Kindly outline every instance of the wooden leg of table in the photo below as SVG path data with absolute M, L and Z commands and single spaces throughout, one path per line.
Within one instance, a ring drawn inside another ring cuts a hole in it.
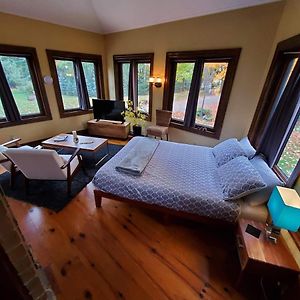
M 170 223 L 170 215 L 168 214 L 164 214 L 163 217 L 163 222 L 166 226 L 167 225 Z
M 29 178 L 28 180 L 25 176 L 25 192 L 27 196 L 29 193 Z
M 97 208 L 98 208 L 102 206 L 102 198 L 103 197 L 95 196 L 95 203 Z

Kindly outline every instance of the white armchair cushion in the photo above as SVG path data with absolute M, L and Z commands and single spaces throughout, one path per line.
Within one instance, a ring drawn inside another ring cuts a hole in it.
M 67 180 L 67 168 L 61 169 L 61 168 L 65 163 L 63 156 L 58 155 L 55 150 L 39 149 L 30 148 L 26 147 L 27 148 L 11 148 L 7 150 L 5 154 L 16 164 L 19 169 L 28 179 L 45 180 Z M 74 159 L 71 168 L 71 172 L 73 172 L 79 163 L 78 159 Z

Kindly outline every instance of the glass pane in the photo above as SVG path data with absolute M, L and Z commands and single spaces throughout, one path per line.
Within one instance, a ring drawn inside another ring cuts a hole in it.
M 297 163 L 300 158 L 300 117 L 299 117 L 285 148 L 278 163 L 278 166 L 287 177 L 289 177 L 292 173 L 297 164 Z
M 0 121 L 2 119 L 6 119 L 6 117 L 3 106 L 1 99 L 1 96 L 0 98 Z
M 93 98 L 98 98 L 97 92 L 96 73 L 95 68 L 95 64 L 92 62 L 82 62 L 82 65 L 86 82 L 91 108 L 93 104 L 92 101 Z
M 129 90 L 129 79 L 130 63 L 123 63 L 122 66 L 122 81 L 123 95 L 123 100 L 126 101 L 125 103 L 127 107 L 128 94 Z M 132 99 L 131 99 L 129 100 L 134 100 Z
M 138 110 L 139 110 L 147 114 L 149 113 L 149 87 L 150 67 L 150 63 L 139 63 L 138 66 Z
M 195 63 L 177 63 L 176 69 L 176 73 L 174 93 L 172 112 L 172 118 L 183 121 L 184 119 L 187 102 L 190 88 L 193 74 L 194 67 Z
M 65 110 L 75 109 L 79 109 L 80 107 L 80 102 L 77 87 L 75 76 L 75 72 L 74 65 L 73 61 L 63 60 L 55 60 L 59 83 L 62 96 L 63 104 Z
M 40 110 L 36 96 L 35 90 L 33 84 L 27 60 L 25 57 L 21 57 L 9 56 L 0 55 L 0 61 L 2 65 L 7 81 L 21 116 L 41 114 Z
M 298 58 L 294 58 L 289 61 L 287 68 L 283 77 L 277 94 L 274 103 L 273 107 L 270 113 L 271 116 L 277 108 L 277 105 L 286 87 L 292 73 L 298 60 Z
M 204 66 L 201 78 L 201 83 L 197 106 L 196 117 L 195 124 L 208 127 L 214 127 L 215 122 L 220 100 L 222 92 L 223 86 L 227 71 L 228 63 L 221 63 L 204 63 Z

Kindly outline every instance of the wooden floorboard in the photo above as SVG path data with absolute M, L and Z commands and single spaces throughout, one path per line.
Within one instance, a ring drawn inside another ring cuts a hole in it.
M 189 300 L 198 299 L 243 299 L 247 298 L 234 288 L 234 283 L 238 275 L 239 267 L 232 233 L 191 222 L 184 221 L 172 218 L 168 224 L 164 223 L 162 217 L 157 213 L 135 208 L 127 204 L 104 199 L 102 208 L 97 209 L 94 204 L 92 183 L 79 193 L 60 213 L 54 213 L 44 208 L 35 207 L 9 198 L 9 202 L 27 242 L 31 245 L 34 255 L 44 268 L 57 295 L 58 299 L 105 299 L 152 300 L 183 299 Z

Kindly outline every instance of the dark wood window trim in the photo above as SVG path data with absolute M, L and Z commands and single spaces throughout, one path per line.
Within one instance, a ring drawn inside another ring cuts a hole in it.
M 137 104 L 137 96 L 138 92 L 137 77 L 137 63 L 150 63 L 150 77 L 153 76 L 153 69 L 154 53 L 144 53 L 140 54 L 132 54 L 114 55 L 113 58 L 114 64 L 115 84 L 116 100 L 124 100 L 123 96 L 122 77 L 123 77 L 122 72 L 122 63 L 131 63 L 130 70 L 130 78 L 129 83 L 130 87 L 129 96 L 130 100 L 133 100 L 135 107 Z M 151 121 L 152 114 L 152 110 L 153 88 L 149 82 L 149 112 L 148 116 L 146 120 Z
M 232 87 L 236 71 L 241 50 L 241 48 L 236 48 L 234 49 L 228 49 L 206 50 L 194 51 L 168 52 L 166 55 L 166 64 L 164 89 L 163 108 L 167 110 L 172 110 L 175 84 L 176 70 L 176 63 L 185 62 L 195 62 L 194 74 L 192 81 L 187 105 L 187 109 L 195 110 L 192 114 L 191 120 L 188 120 L 189 126 L 185 126 L 182 122 L 172 119 L 171 126 L 180 129 L 213 138 L 219 139 L 221 132 Z M 214 128 L 196 125 L 195 123 L 196 108 L 195 101 L 198 97 L 200 86 L 201 77 L 203 65 L 204 62 L 228 62 L 228 68 L 224 83 L 217 114 Z
M 53 50 L 46 49 L 49 64 L 54 87 L 55 93 L 60 114 L 61 118 L 87 114 L 91 113 L 93 111 L 89 103 L 89 98 L 86 84 L 82 66 L 81 62 L 90 62 L 94 63 L 96 76 L 97 98 L 105 99 L 104 89 L 103 70 L 102 59 L 101 55 L 90 54 L 70 52 Z M 68 60 L 73 61 L 76 65 L 78 69 L 76 76 L 78 83 L 79 87 L 79 91 L 80 109 L 75 109 L 65 110 L 64 106 L 56 68 L 55 63 L 56 59 Z
M 51 113 L 45 89 L 36 49 L 31 47 L 16 46 L 0 44 L 0 55 L 6 55 L 26 58 L 28 65 L 35 93 L 40 111 L 40 114 L 21 116 L 20 114 L 9 86 L 3 69 L 0 62 L 0 94 L 3 104 L 3 106 L 7 119 L 0 120 L 0 128 L 13 126 L 36 122 L 44 121 L 52 119 Z
M 280 42 L 277 46 L 270 68 L 262 91 L 248 135 L 251 142 L 256 147 L 263 132 L 274 102 L 277 95 L 277 92 L 280 87 L 281 79 L 287 66 L 286 65 L 286 53 L 290 53 L 291 55 L 295 52 L 300 52 L 300 35 L 296 35 L 296 36 Z
M 250 128 L 248 135 L 250 140 L 252 144 L 256 148 L 263 134 L 267 121 L 272 109 L 282 82 L 282 79 L 288 66 L 287 59 L 288 55 L 289 60 L 294 57 L 299 57 L 300 53 L 300 35 L 296 35 L 296 36 L 289 38 L 278 43 L 266 80 L 264 85 L 262 91 Z M 281 171 L 279 167 L 275 164 L 273 168 L 274 171 L 281 180 L 286 183 L 289 181 L 285 174 Z

